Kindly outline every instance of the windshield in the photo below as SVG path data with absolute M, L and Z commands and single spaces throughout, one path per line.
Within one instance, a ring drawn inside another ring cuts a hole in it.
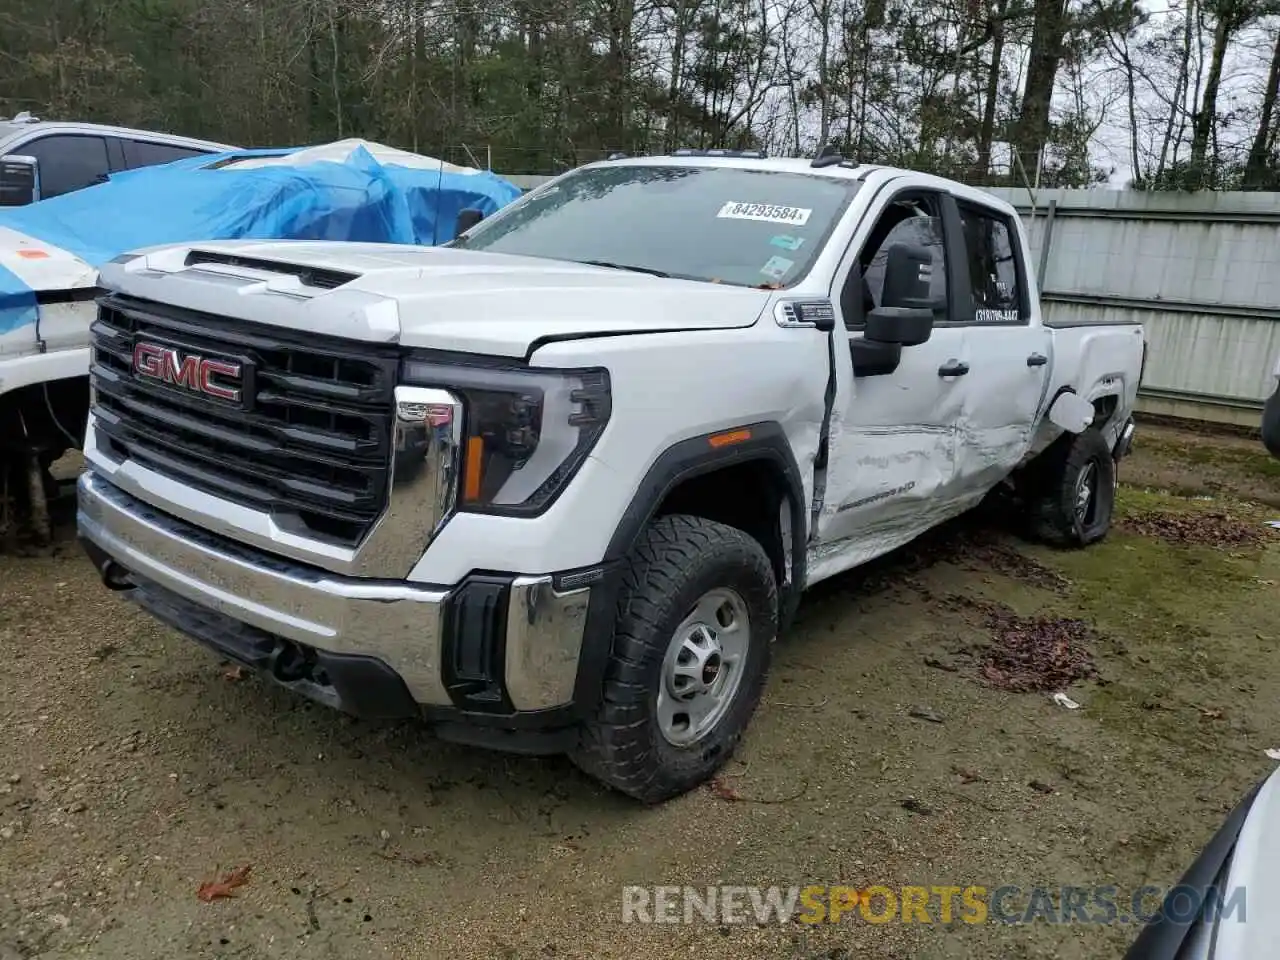
M 814 175 L 723 167 L 621 165 L 578 170 L 479 225 L 453 243 L 466 249 L 589 263 L 673 277 L 755 287 L 786 287 L 803 277 L 860 184 Z

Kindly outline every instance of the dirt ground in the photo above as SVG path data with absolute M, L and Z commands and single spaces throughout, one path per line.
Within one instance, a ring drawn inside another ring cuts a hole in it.
M 1122 519 L 1106 542 L 1080 553 L 1029 546 L 973 517 L 865 570 L 820 586 L 804 603 L 799 624 L 779 645 L 765 701 L 720 791 L 701 790 L 656 809 L 643 809 L 594 785 L 564 761 L 511 757 L 442 744 L 414 724 L 358 723 L 227 668 L 102 588 L 72 542 L 47 557 L 0 558 L 0 960 L 27 958 L 610 958 L 1095 957 L 1119 954 L 1137 931 L 1130 925 L 870 924 L 858 918 L 837 926 L 622 923 L 622 884 L 1055 885 L 1116 884 L 1122 891 L 1174 883 L 1241 794 L 1275 765 L 1262 752 L 1280 744 L 1280 540 L 1262 522 L 1280 515 L 1280 473 L 1256 443 L 1151 428 L 1141 432 L 1120 493 Z M 1067 691 L 1082 707 L 1068 711 L 1044 692 L 1005 692 L 990 683 L 992 631 L 1018 617 L 1080 618 L 1074 634 L 1098 672 Z M 253 869 L 234 899 L 199 901 L 197 887 L 248 863 Z M 1187 543 L 1204 527 L 1213 544 Z

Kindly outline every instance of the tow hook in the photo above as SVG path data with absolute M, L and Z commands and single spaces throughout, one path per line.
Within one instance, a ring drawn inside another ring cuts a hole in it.
M 99 571 L 103 584 L 110 590 L 118 592 L 134 589 L 137 585 L 130 578 L 129 572 L 115 560 L 107 559 L 101 566 Z

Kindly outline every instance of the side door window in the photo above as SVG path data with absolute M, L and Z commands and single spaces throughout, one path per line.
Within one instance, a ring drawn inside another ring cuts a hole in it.
M 937 198 L 931 194 L 896 198 L 881 215 L 863 247 L 858 264 L 862 283 L 861 310 L 846 311 L 846 325 L 853 329 L 861 328 L 866 312 L 884 304 L 885 269 L 889 250 L 896 244 L 909 244 L 924 247 L 932 254 L 932 269 L 930 277 L 930 294 L 934 302 L 937 321 L 945 321 L 948 288 L 947 267 L 942 220 Z
M 205 151 L 176 145 L 139 140 L 123 140 L 127 168 L 132 169 L 168 163 L 196 156 L 204 155 Z
M 1022 236 L 1012 218 L 990 207 L 956 198 L 957 213 L 964 242 L 963 264 L 971 301 L 962 305 L 967 313 L 972 309 L 972 323 L 964 328 L 974 387 L 964 393 L 962 415 L 966 440 L 957 449 L 956 469 L 961 486 L 975 492 L 987 490 L 1007 477 L 1023 459 L 1030 448 L 1049 381 L 1052 352 L 1051 334 L 1042 326 L 1031 323 L 1032 308 L 1023 257 Z
M 1016 252 L 1017 245 L 1015 228 L 1005 215 L 967 203 L 957 202 L 967 252 L 966 261 L 973 301 L 975 323 L 981 324 L 1020 324 L 1029 322 L 1030 312 L 1023 266 Z
M 106 178 L 110 170 L 106 142 L 99 136 L 58 134 L 38 138 L 21 146 L 17 151 L 36 158 L 39 164 L 40 196 L 44 199 L 69 193 L 94 184 Z

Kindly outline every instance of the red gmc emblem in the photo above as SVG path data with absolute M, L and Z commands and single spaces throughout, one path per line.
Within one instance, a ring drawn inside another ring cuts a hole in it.
M 239 381 L 242 373 L 241 363 L 204 357 L 197 354 L 183 354 L 180 350 L 152 343 L 138 342 L 134 348 L 132 361 L 133 369 L 138 375 L 184 388 L 190 391 L 233 403 L 239 402 L 242 395 L 241 387 L 229 385 L 226 380 Z

